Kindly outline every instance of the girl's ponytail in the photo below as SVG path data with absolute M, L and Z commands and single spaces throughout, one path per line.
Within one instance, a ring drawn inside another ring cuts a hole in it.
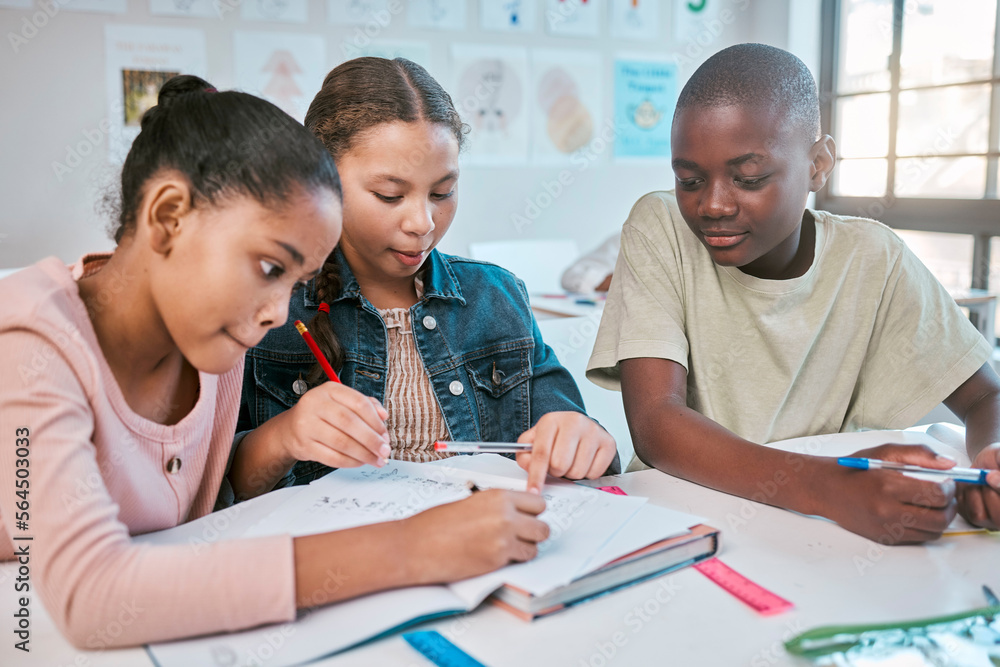
M 321 303 L 319 310 L 307 325 L 321 351 L 330 362 L 333 368 L 339 371 L 343 367 L 344 357 L 343 348 L 333 329 L 330 320 L 330 303 L 339 293 L 342 288 L 338 264 L 336 260 L 336 252 L 332 252 L 327 258 L 314 283 L 318 299 Z M 326 380 L 326 375 L 317 362 L 311 369 L 306 379 L 309 386 L 315 386 Z

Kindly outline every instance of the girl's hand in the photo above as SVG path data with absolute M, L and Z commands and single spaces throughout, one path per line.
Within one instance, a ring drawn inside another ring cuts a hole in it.
M 413 569 L 413 580 L 421 584 L 446 583 L 486 573 L 514 562 L 529 561 L 537 555 L 537 544 L 549 537 L 549 527 L 536 517 L 545 510 L 545 501 L 537 495 L 495 489 L 475 493 L 469 498 L 430 509 L 400 521 L 409 536 L 405 539 Z
M 835 460 L 831 460 L 827 481 L 823 486 L 836 491 L 827 495 L 825 515 L 847 529 L 884 545 L 920 543 L 939 538 L 957 512 L 956 485 L 950 478 L 937 482 L 915 479 L 896 471 L 881 469 L 858 471 L 837 465 Z M 952 459 L 940 457 L 929 447 L 888 444 L 856 452 L 850 456 L 877 459 L 921 466 L 926 468 L 947 469 L 955 466 Z
M 376 400 L 340 383 L 326 382 L 305 393 L 294 407 L 275 418 L 282 420 L 280 438 L 288 456 L 300 461 L 315 461 L 334 468 L 348 468 L 368 464 L 381 467 L 390 453 L 388 433 L 384 420 L 389 416 L 383 406 Z
M 970 484 L 957 484 L 957 494 L 959 502 L 959 511 L 971 524 L 992 530 L 1000 530 L 1000 472 L 992 472 L 987 475 L 988 486 L 982 486 Z M 981 451 L 972 462 L 972 467 L 987 469 L 997 471 L 1000 467 L 1000 443 L 993 443 Z
M 611 435 L 586 415 L 576 412 L 552 412 L 546 414 L 531 428 L 518 438 L 518 443 L 533 443 L 531 452 L 517 453 L 517 464 L 528 472 L 528 492 L 540 493 L 545 480 L 546 473 L 571 479 L 596 478 L 602 476 L 616 455 L 616 443 Z

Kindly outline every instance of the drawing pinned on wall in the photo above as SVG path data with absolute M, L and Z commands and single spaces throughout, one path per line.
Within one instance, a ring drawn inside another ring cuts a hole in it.
M 390 59 L 401 57 L 413 61 L 431 72 L 430 61 L 430 46 L 427 42 L 409 41 L 371 41 L 360 47 L 347 44 L 342 45 L 341 62 L 359 57 L 368 56 Z
M 399 0 L 327 0 L 328 22 L 332 24 L 365 26 L 369 28 L 368 32 L 379 32 L 390 24 L 394 17 L 401 13 L 403 5 Z
M 527 112 L 527 49 L 512 47 L 484 47 L 469 45 L 453 45 L 452 50 L 454 81 L 452 88 L 454 101 L 463 119 L 471 128 L 467 158 L 470 164 L 488 165 L 509 164 L 523 164 L 527 161 L 529 138 Z
M 243 0 L 241 4 L 241 16 L 244 20 L 253 21 L 270 21 L 292 23 L 306 23 L 308 19 L 308 0 Z
M 685 43 L 695 41 L 699 35 L 708 30 L 710 38 L 718 36 L 717 31 L 712 31 L 717 23 L 721 3 L 720 0 L 674 0 L 674 38 L 679 43 Z M 720 23 L 717 28 L 722 28 Z
M 326 74 L 325 42 L 322 36 L 297 33 L 282 33 L 235 31 L 234 36 L 234 58 L 236 65 L 236 84 L 239 89 L 264 97 L 301 122 L 312 99 L 319 90 Z
M 197 17 L 201 18 L 214 17 L 221 17 L 223 5 L 216 5 L 216 0 L 150 0 L 150 14 L 157 15 L 183 17 Z
M 532 52 L 532 89 L 534 97 L 534 116 L 531 135 L 532 159 L 537 164 L 548 164 L 568 162 L 573 153 L 586 147 L 593 139 L 597 131 L 602 107 L 602 61 L 600 55 L 587 51 L 537 49 Z
M 122 162 L 140 129 L 139 122 L 144 111 L 155 105 L 159 87 L 176 72 L 206 77 L 205 37 L 201 30 L 120 25 L 106 25 L 105 32 L 106 91 L 110 124 L 109 135 L 109 159 L 113 164 Z
M 545 0 L 545 22 L 548 33 L 554 35 L 584 37 L 599 37 L 603 7 L 603 0 Z
M 614 38 L 637 40 L 656 40 L 660 35 L 660 0 L 609 0 L 611 7 L 611 34 Z
M 537 4 L 535 0 L 480 0 L 480 11 L 481 27 L 485 30 L 511 32 L 533 32 L 536 27 Z
M 408 8 L 407 16 L 409 25 L 413 27 L 460 31 L 466 29 L 466 0 L 408 0 L 407 4 Z
M 166 81 L 182 73 L 178 71 L 156 71 L 124 69 L 122 73 L 123 96 L 124 106 L 124 124 L 128 127 L 140 127 L 143 114 L 157 104 L 159 90 Z
M 647 55 L 635 58 L 619 57 L 614 63 L 614 120 L 617 133 L 614 152 L 616 160 L 623 159 L 666 160 L 670 155 L 670 134 L 672 118 L 678 94 L 678 72 L 676 64 L 669 60 L 650 60 Z

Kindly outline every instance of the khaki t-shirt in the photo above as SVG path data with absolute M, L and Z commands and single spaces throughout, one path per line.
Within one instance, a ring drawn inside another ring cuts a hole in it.
M 634 206 L 622 230 L 621 249 L 586 376 L 601 387 L 620 390 L 619 360 L 640 357 L 667 358 L 688 369 L 687 405 L 751 442 L 764 443 L 807 435 L 866 429 L 895 429 L 909 426 L 948 396 L 990 358 L 992 349 L 940 284 L 889 228 L 875 221 L 810 210 L 816 227 L 814 263 L 802 277 L 786 280 L 761 280 L 732 267 L 718 266 L 681 217 L 673 192 L 653 192 L 642 197 Z

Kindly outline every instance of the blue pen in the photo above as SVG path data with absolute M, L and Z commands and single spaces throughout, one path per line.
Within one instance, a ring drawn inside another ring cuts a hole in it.
M 874 469 L 886 469 L 916 473 L 941 475 L 952 478 L 957 482 L 981 485 L 987 485 L 986 478 L 990 471 L 986 469 L 968 468 L 932 469 L 908 464 L 904 464 L 873 459 L 849 457 L 842 457 L 837 459 L 840 465 L 863 470 Z

